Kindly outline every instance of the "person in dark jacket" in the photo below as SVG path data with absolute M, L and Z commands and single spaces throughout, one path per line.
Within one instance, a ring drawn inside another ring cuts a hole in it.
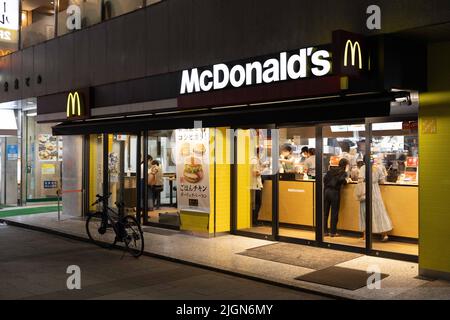
M 340 192 L 343 185 L 347 183 L 348 179 L 347 169 L 349 165 L 349 161 L 345 158 L 342 158 L 339 163 L 339 167 L 331 167 L 327 173 L 324 178 L 324 224 L 325 236 L 331 235 L 332 238 L 338 236 L 337 231 L 338 218 L 340 206 Z M 331 231 L 329 231 L 328 226 L 328 221 L 330 213 L 331 208 Z

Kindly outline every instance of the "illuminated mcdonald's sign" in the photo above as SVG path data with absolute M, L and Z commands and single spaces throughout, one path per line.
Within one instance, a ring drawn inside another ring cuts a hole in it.
M 79 117 L 83 116 L 84 109 L 82 97 L 81 99 L 79 92 L 70 92 L 67 97 L 67 105 L 66 110 L 67 114 L 67 118 L 74 117 Z
M 361 47 L 359 41 L 355 41 L 347 40 L 345 47 L 344 56 L 344 66 L 347 67 L 349 58 L 348 56 L 349 50 L 350 48 L 351 58 L 351 65 L 354 66 L 356 65 L 356 58 L 358 58 L 358 67 L 359 69 L 363 69 L 363 64 Z

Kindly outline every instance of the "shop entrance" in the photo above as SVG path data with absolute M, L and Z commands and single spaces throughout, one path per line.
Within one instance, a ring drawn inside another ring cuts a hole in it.
M 282 241 L 314 245 L 413 261 L 418 261 L 418 211 L 419 153 L 417 123 L 417 117 L 388 117 L 345 122 L 289 125 L 279 125 L 269 130 L 269 134 L 260 133 L 261 130 L 245 129 L 236 130 L 236 165 L 234 185 L 237 191 L 235 195 L 236 233 Z M 271 173 L 265 178 L 265 170 Z M 243 212 L 248 212 L 246 221 Z M 271 156 L 267 158 L 268 149 Z M 259 183 L 261 188 L 255 188 Z

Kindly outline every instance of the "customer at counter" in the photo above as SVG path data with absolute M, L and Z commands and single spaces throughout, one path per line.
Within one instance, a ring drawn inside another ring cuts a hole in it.
M 393 229 L 393 226 L 383 201 L 379 184 L 385 182 L 386 177 L 382 166 L 373 162 L 372 169 L 372 232 L 376 234 L 381 234 L 381 239 L 383 242 L 388 241 L 388 237 L 387 233 Z M 365 197 L 365 170 L 366 166 L 362 165 L 359 170 L 358 184 L 355 190 L 357 200 L 360 200 L 360 212 L 359 227 L 361 232 L 363 232 L 363 239 L 365 239 L 366 206 Z M 366 160 L 366 156 L 364 156 L 364 164 Z
M 294 164 L 295 160 L 293 156 L 293 149 L 291 145 L 289 144 L 284 144 L 281 148 L 280 157 L 279 162 L 280 160 L 281 173 L 285 173 L 294 172 Z
M 338 218 L 340 207 L 340 195 L 342 186 L 349 182 L 348 174 L 349 166 L 349 162 L 346 158 L 342 158 L 339 162 L 338 167 L 331 167 L 327 173 L 324 178 L 324 224 L 325 236 L 338 237 L 337 230 Z M 331 208 L 331 231 L 329 231 L 328 225 L 328 221 L 330 213 Z

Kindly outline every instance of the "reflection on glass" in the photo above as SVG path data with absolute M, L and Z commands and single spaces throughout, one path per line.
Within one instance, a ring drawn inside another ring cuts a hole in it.
M 272 153 L 272 130 L 262 129 L 251 129 L 247 130 L 237 130 L 235 134 L 237 138 L 237 148 L 236 163 L 238 172 L 237 179 L 237 201 L 238 205 L 237 220 L 237 229 L 247 231 L 264 234 L 272 234 L 272 165 L 271 161 Z
M 365 247 L 365 242 L 361 237 L 359 221 L 360 211 L 360 201 L 355 195 L 360 169 L 363 163 L 363 158 L 365 154 L 365 128 L 364 124 L 345 125 L 327 126 L 323 127 L 323 179 L 324 241 L 341 244 L 354 246 Z
M 36 120 L 35 111 L 26 114 L 26 128 L 27 138 L 26 143 L 27 149 L 26 170 L 27 174 L 26 178 L 27 184 L 27 199 L 32 200 L 50 198 L 56 198 L 58 189 L 61 185 L 60 177 L 62 160 L 63 138 L 52 135 L 52 128 L 53 124 L 38 124 Z
M 418 255 L 418 209 L 419 155 L 417 121 L 378 123 L 372 125 L 373 134 L 371 150 L 371 155 L 373 164 L 372 171 L 373 179 L 372 193 L 373 200 L 372 217 L 372 230 L 375 235 L 373 239 L 373 249 L 414 255 Z
M 21 32 L 22 47 L 28 47 L 45 41 L 53 38 L 55 33 L 54 19 L 55 9 L 54 1 L 42 0 L 24 0 L 22 3 L 22 21 Z
M 89 137 L 89 176 L 89 205 L 93 203 L 97 200 L 96 195 L 98 194 L 103 195 L 103 135 L 99 134 L 90 134 Z M 97 212 L 101 210 L 101 203 L 97 206 L 88 208 L 92 212 Z
M 0 2 L 0 43 L 0 57 L 11 53 L 18 49 L 19 29 L 19 0 L 4 0 Z
M 58 35 L 62 35 L 72 31 L 96 24 L 101 21 L 101 10 L 102 0 L 59 0 L 58 27 L 57 31 Z
M 125 0 L 127 1 L 119 0 L 105 0 L 104 5 L 105 19 L 109 19 L 114 17 L 119 16 L 132 11 L 139 9 L 143 7 L 143 1 L 141 0 Z
M 315 239 L 315 183 L 316 169 L 315 171 L 316 160 L 315 156 L 316 150 L 315 127 L 303 127 L 297 128 L 279 128 L 279 137 L 280 153 L 279 160 L 280 164 L 279 193 L 279 234 L 282 236 L 313 240 Z

